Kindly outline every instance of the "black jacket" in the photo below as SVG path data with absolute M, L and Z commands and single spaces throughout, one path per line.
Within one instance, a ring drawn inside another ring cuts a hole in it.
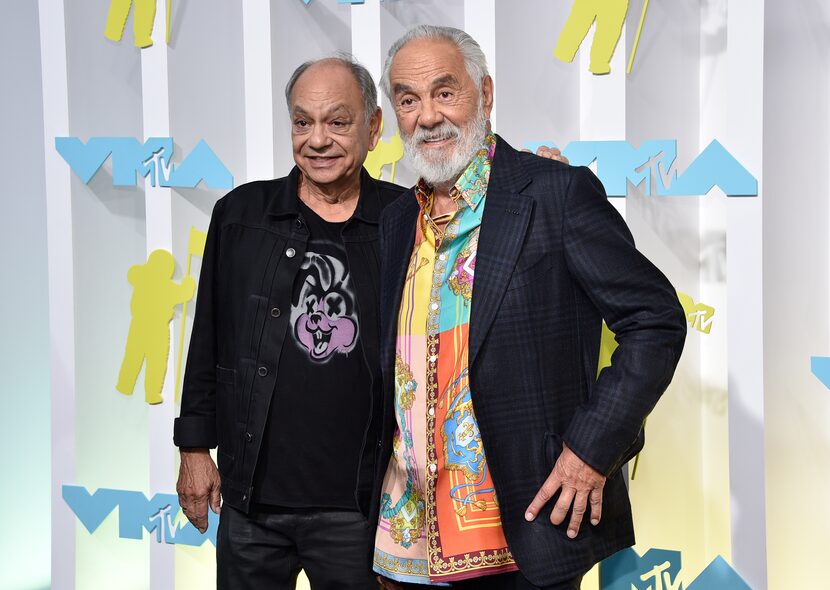
M 506 540 L 521 571 L 535 586 L 551 585 L 581 575 L 602 559 L 634 542 L 631 509 L 620 467 L 643 446 L 642 423 L 670 382 L 683 347 L 686 331 L 685 316 L 672 286 L 662 273 L 635 249 L 630 231 L 606 197 L 601 184 L 590 171 L 518 152 L 498 137 L 478 244 L 470 324 L 470 390 L 499 503 Z M 385 210 L 381 222 L 382 273 L 381 306 L 381 364 L 385 379 L 382 442 L 371 520 L 376 520 L 382 476 L 391 455 L 394 429 L 394 369 L 396 320 L 419 209 L 411 190 Z M 551 501 L 531 524 L 524 519 L 525 510 L 550 473 L 564 442 L 583 460 L 607 476 L 601 523 L 593 527 L 586 516 L 576 540 L 567 538 L 567 519 L 560 527 L 550 524 Z M 619 345 L 609 366 L 596 378 L 602 320 L 615 332 Z
M 217 448 L 223 502 L 247 512 L 250 504 L 255 467 L 274 389 L 281 352 L 286 339 L 294 280 L 305 254 L 309 234 L 298 208 L 297 185 L 299 170 L 295 167 L 287 178 L 243 184 L 218 201 L 213 209 L 201 270 L 193 329 L 184 380 L 180 417 L 175 420 L 174 441 L 178 447 Z M 362 512 L 368 514 L 372 480 L 379 443 L 381 377 L 379 367 L 379 263 L 378 226 L 381 210 L 405 190 L 398 186 L 373 179 L 363 169 L 361 179 L 361 192 L 355 213 L 342 232 L 348 260 L 362 259 L 364 264 L 350 264 L 356 291 L 364 355 L 371 377 L 371 414 L 366 426 L 355 497 Z

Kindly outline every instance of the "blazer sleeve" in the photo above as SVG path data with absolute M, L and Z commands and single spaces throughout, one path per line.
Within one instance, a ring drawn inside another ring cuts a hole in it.
M 625 454 L 636 442 L 644 421 L 670 382 L 682 351 L 686 333 L 686 319 L 674 289 L 668 280 L 634 245 L 634 240 L 623 219 L 608 201 L 601 183 L 588 168 L 576 168 L 567 190 L 563 222 L 563 237 L 566 262 L 572 275 L 615 334 L 619 345 L 612 357 L 610 367 L 605 368 L 592 388 L 587 402 L 578 408 L 564 435 L 564 440 L 575 454 L 600 472 L 609 475 L 620 467 Z
M 196 307 L 182 391 L 180 416 L 174 421 L 174 444 L 179 447 L 202 448 L 213 448 L 217 446 L 216 409 L 216 370 L 218 350 L 217 343 L 217 298 L 221 219 L 225 200 L 221 199 L 214 207 L 208 231 L 198 285 Z

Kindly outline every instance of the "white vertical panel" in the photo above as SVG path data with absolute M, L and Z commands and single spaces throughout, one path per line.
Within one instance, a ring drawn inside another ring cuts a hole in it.
M 247 181 L 269 179 L 274 178 L 274 153 L 273 96 L 271 50 L 271 13 L 270 0 L 244 0 L 242 9 L 243 13 L 243 30 L 246 155 Z
M 497 81 L 496 70 L 496 20 L 495 0 L 464 0 L 464 30 L 478 42 L 486 57 L 489 71 L 492 78 Z M 492 128 L 498 132 L 496 112 L 498 105 L 494 104 L 490 117 Z
M 170 137 L 168 74 L 168 49 L 163 37 L 166 27 L 166 0 L 157 0 L 154 30 L 155 43 L 141 52 L 141 70 L 144 137 Z M 167 373 L 162 391 L 163 403 L 151 406 L 149 416 L 149 450 L 150 454 L 149 497 L 158 492 L 168 492 L 174 489 L 175 456 L 172 444 L 172 430 L 175 413 L 174 390 L 176 340 L 172 323 L 169 327 L 171 352 L 168 357 Z M 159 186 L 152 187 L 149 175 L 145 179 L 146 247 L 148 256 L 155 249 L 173 250 L 172 217 L 172 189 Z M 174 589 L 174 552 L 170 545 L 150 541 L 150 583 L 154 590 Z M 160 176 L 160 170 L 156 170 L 156 177 Z M 166 154 L 169 163 L 171 154 Z
M 52 523 L 51 548 L 51 566 L 52 588 L 58 590 L 75 588 L 75 516 L 62 500 L 61 485 L 74 482 L 76 472 L 75 401 L 75 351 L 73 239 L 70 172 L 55 148 L 55 137 L 69 135 L 68 95 L 64 5 L 62 0 L 39 0 L 39 13 L 44 121 L 47 218 L 50 340 L 52 467 L 51 519 Z
M 726 144 L 735 156 L 759 180 L 759 196 L 755 198 L 730 198 L 727 207 L 727 244 L 729 393 L 730 471 L 733 565 L 753 588 L 767 588 L 764 447 L 763 319 L 762 224 L 762 200 L 764 7 L 763 0 L 731 0 L 728 7 L 727 42 L 728 117 Z
M 720 328 L 713 329 L 704 337 L 696 338 L 700 356 L 700 377 L 703 393 L 713 400 L 725 399 L 728 389 L 727 282 L 723 241 L 727 228 L 727 198 L 713 190 L 708 196 L 700 197 L 699 224 L 701 251 L 700 300 L 716 309 L 716 322 Z M 718 403 L 702 403 L 702 489 L 704 505 L 704 555 L 709 556 L 720 555 L 731 563 L 731 543 L 728 439 L 729 435 L 728 412 L 719 410 Z M 714 139 L 724 140 L 727 121 L 727 101 L 729 81 L 726 77 L 726 52 L 712 51 L 716 44 L 726 42 L 727 0 L 713 0 L 701 5 L 700 50 L 700 131 L 698 145 L 701 150 Z M 690 338 L 686 343 L 687 348 L 694 343 Z
M 580 140 L 626 140 L 626 34 L 624 25 L 611 64 L 611 73 L 606 75 L 594 75 L 589 71 L 590 57 L 590 49 L 593 42 L 595 27 L 590 31 L 580 46 L 578 60 L 579 74 L 580 104 Z M 621 198 L 613 198 L 609 200 L 625 218 L 626 200 Z
M 368 69 L 376 83 L 379 87 L 383 64 L 383 57 L 381 53 L 381 47 L 380 0 L 367 0 L 362 4 L 351 4 L 351 39 L 352 55 L 363 65 Z

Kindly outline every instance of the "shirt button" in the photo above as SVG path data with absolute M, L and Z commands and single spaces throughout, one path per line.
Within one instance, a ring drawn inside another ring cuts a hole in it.
M 437 466 L 435 463 L 431 463 L 429 466 L 429 468 L 430 472 L 434 474 L 435 473 L 437 472 Z
M 258 375 L 262 377 L 265 377 L 268 373 L 268 368 L 264 366 L 260 366 L 258 369 Z
M 446 261 L 447 257 L 447 255 L 442 253 L 442 254 L 439 255 L 439 259 L 442 261 Z
M 272 308 L 270 313 L 272 317 L 276 318 L 280 316 L 281 315 L 281 311 L 279 308 L 275 307 L 276 308 Z
M 294 257 L 296 253 L 295 249 L 291 248 L 288 248 L 285 253 L 285 254 L 288 258 L 292 258 Z
M 248 431 L 245 435 L 246 440 L 249 444 L 250 443 L 253 441 L 253 435 L 249 432 Z
M 301 219 L 297 218 L 295 221 L 295 226 L 299 229 L 303 227 L 303 222 Z
M 435 409 L 432 407 L 430 407 L 428 411 L 429 416 L 434 416 L 435 414 Z
M 247 500 L 247 495 L 244 495 L 243 493 L 242 500 L 245 501 Z
M 437 303 L 433 303 L 430 305 L 430 309 L 434 311 L 438 309 L 438 307 L 439 307 Z

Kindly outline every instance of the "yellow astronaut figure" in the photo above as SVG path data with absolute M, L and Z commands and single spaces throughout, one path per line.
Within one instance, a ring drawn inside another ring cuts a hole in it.
M 173 317 L 175 306 L 191 299 L 195 291 L 196 283 L 192 277 L 185 277 L 179 285 L 171 280 L 175 269 L 175 261 L 172 254 L 164 250 L 155 250 L 149 256 L 146 264 L 132 266 L 128 272 L 128 279 L 133 288 L 130 306 L 132 316 L 124 358 L 120 370 L 116 389 L 126 395 L 132 395 L 139 372 L 146 358 L 145 385 L 145 398 L 148 404 L 162 403 L 161 393 L 166 373 L 170 345 L 169 324 Z
M 610 74 L 610 62 L 621 34 L 628 8 L 629 0 L 575 0 L 571 13 L 559 37 L 554 53 L 555 57 L 565 62 L 571 63 L 578 49 L 595 21 L 596 27 L 590 54 L 589 70 L 594 74 Z
M 133 4 L 135 4 L 135 11 L 133 19 L 134 41 L 136 47 L 143 48 L 152 46 L 153 42 L 151 36 L 153 29 L 156 10 L 156 0 L 111 0 L 110 7 L 108 12 L 104 36 L 108 39 L 117 42 L 121 41 L 126 23 Z
M 390 182 L 394 182 L 396 163 L 402 159 L 404 155 L 404 144 L 400 136 L 400 132 L 396 131 L 395 135 L 387 142 L 380 139 L 374 149 L 368 152 L 367 156 L 364 162 L 364 166 L 370 175 L 376 179 L 380 179 L 383 167 L 387 165 L 391 164 L 392 168 L 390 176 Z M 383 127 L 384 123 L 382 118 L 379 133 L 379 137 L 383 132 Z

